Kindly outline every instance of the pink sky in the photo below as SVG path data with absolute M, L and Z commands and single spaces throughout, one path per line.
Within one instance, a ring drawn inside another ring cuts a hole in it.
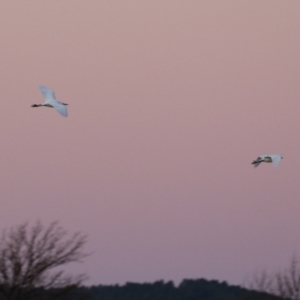
M 299 186 L 300 154 L 300 2 L 271 0 L 227 1 L 175 0 L 127 1 L 46 1 L 33 0 L 29 1 L 3 1 L 0 6 L 1 68 L 1 108 L 0 112 L 1 168 L 1 196 L 0 229 L 27 221 L 41 220 L 46 224 L 57 219 L 69 232 L 80 231 L 89 235 L 87 250 L 95 252 L 84 263 L 73 267 L 71 271 L 86 272 L 90 277 L 88 284 L 104 284 L 152 281 L 161 279 L 179 281 L 185 278 L 201 278 L 224 280 L 234 284 L 241 284 L 245 277 L 262 268 L 273 270 L 286 266 L 294 253 L 300 255 L 300 191 Z M 69 115 L 67 119 L 47 108 L 32 109 L 30 105 L 44 101 L 38 87 L 41 83 L 54 89 L 58 99 L 69 104 Z M 277 170 L 267 163 L 255 170 L 250 164 L 259 154 L 282 153 L 284 158 Z

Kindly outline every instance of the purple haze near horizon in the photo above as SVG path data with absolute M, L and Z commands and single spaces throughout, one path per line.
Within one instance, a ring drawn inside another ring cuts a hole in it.
M 1 109 L 0 113 L 1 157 L 1 196 L 0 229 L 28 221 L 42 220 L 45 225 L 57 219 L 69 232 L 80 231 L 89 235 L 87 250 L 94 252 L 84 263 L 70 267 L 71 272 L 85 272 L 91 277 L 87 284 L 103 284 L 152 281 L 161 279 L 179 281 L 185 278 L 201 278 L 223 280 L 239 285 L 246 276 L 261 268 L 274 269 L 286 266 L 292 254 L 299 254 L 300 242 L 298 229 L 300 225 L 299 173 L 300 89 L 300 1 L 232 1 L 160 1 L 33 1 L 27 2 L 6 1 L 1 3 Z M 44 101 L 37 87 L 41 84 L 53 89 L 58 99 L 69 104 L 69 118 L 64 118 L 49 108 L 30 108 L 31 104 Z M 250 161 L 265 153 L 282 153 L 284 158 L 277 170 L 267 163 L 254 170 Z

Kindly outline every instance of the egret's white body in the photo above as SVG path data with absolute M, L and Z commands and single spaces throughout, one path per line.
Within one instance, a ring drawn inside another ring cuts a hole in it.
M 268 163 L 272 163 L 274 167 L 277 167 L 279 164 L 282 158 L 283 158 L 281 154 L 273 154 L 269 155 L 262 155 L 260 156 L 255 160 L 251 163 L 255 166 L 253 167 L 258 167 L 260 163 L 264 162 Z
M 58 113 L 65 117 L 69 116 L 68 115 L 68 113 L 66 105 L 69 105 L 61 102 L 56 99 L 54 91 L 46 87 L 41 85 L 39 88 L 44 97 L 45 101 L 43 104 L 33 104 L 32 107 L 39 107 L 43 106 L 48 107 L 52 107 L 56 109 Z

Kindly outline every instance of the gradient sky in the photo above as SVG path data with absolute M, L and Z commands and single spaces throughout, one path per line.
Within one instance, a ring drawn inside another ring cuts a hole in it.
M 86 250 L 94 252 L 85 262 L 70 268 L 74 272 L 86 272 L 90 278 L 87 284 L 107 284 L 152 281 L 162 279 L 178 282 L 184 278 L 201 278 L 224 280 L 234 284 L 241 284 L 246 276 L 262 268 L 273 270 L 286 266 L 294 253 L 300 256 L 300 191 L 299 184 L 300 162 L 300 34 L 300 1 L 256 0 L 202 1 L 198 0 L 104 1 L 48 1 L 32 0 L 28 1 L 2 1 L 0 5 L 0 58 L 1 90 L 0 131 L 1 149 L 0 166 L 1 198 L 0 229 L 39 219 L 45 224 L 57 219 L 69 232 L 80 231 L 90 236 Z M 29 107 L 34 103 L 41 103 L 43 99 L 38 87 L 40 83 L 54 90 L 58 99 L 69 104 L 69 118 L 63 118 L 52 109 Z M 282 153 L 284 158 L 278 169 L 266 163 L 255 170 L 251 165 L 252 160 L 265 153 Z

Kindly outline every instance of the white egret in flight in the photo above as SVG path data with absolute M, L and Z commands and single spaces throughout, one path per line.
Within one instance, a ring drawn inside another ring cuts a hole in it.
M 264 162 L 268 163 L 272 163 L 274 167 L 277 167 L 279 164 L 282 158 L 283 158 L 281 154 L 273 154 L 269 155 L 262 155 L 260 156 L 255 160 L 251 163 L 255 166 L 253 167 L 258 167 L 260 163 Z
M 32 107 L 39 107 L 43 106 L 48 107 L 52 107 L 56 109 L 58 113 L 65 117 L 67 117 L 68 113 L 67 108 L 66 106 L 69 104 L 63 103 L 61 102 L 56 99 L 54 91 L 46 87 L 41 85 L 39 88 L 44 97 L 45 101 L 43 104 L 33 104 Z

